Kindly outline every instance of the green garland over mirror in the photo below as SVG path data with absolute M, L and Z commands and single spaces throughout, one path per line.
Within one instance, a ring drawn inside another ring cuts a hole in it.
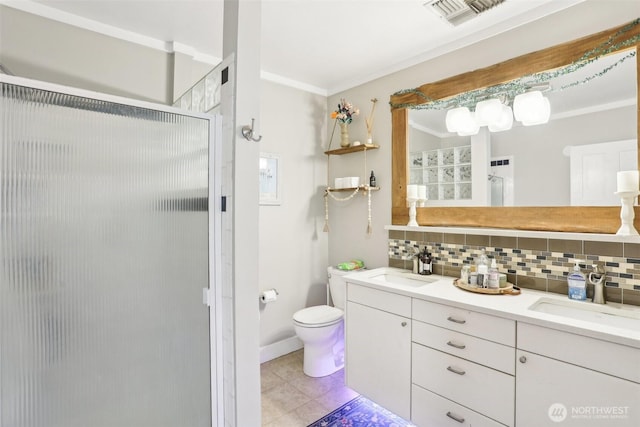
M 615 42 L 640 23 L 639 17 L 614 34 L 605 42 L 586 52 L 576 61 L 566 66 L 553 70 L 532 74 L 525 75 L 515 80 L 492 86 L 468 91 L 455 96 L 442 99 L 434 99 L 425 94 L 417 88 L 398 91 L 392 95 L 414 94 L 426 101 L 422 103 L 403 103 L 397 104 L 390 102 L 391 108 L 428 109 L 448 109 L 458 107 L 473 107 L 480 101 L 491 98 L 505 97 L 512 100 L 518 95 L 537 87 L 543 86 L 551 80 L 557 77 L 569 74 L 611 53 L 635 46 L 640 40 L 640 34 Z M 576 86 L 587 83 L 592 80 L 601 77 L 629 58 L 636 56 L 636 50 L 631 50 L 614 63 L 600 71 L 584 79 L 564 85 L 558 88 L 548 88 L 552 92 L 558 92 Z

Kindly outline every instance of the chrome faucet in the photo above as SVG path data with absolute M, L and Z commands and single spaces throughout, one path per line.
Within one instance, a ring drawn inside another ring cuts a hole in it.
M 606 272 L 604 266 L 600 264 L 592 264 L 593 271 L 588 274 L 588 281 L 594 285 L 594 289 L 593 302 L 597 304 L 606 304 L 606 300 L 604 292 L 604 284 L 606 276 Z

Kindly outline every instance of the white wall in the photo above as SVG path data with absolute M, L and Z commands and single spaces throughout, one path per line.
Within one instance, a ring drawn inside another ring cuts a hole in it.
M 301 308 L 325 303 L 327 267 L 328 235 L 323 233 L 324 219 L 323 189 L 326 184 L 325 132 L 327 119 L 326 97 L 263 81 L 260 132 L 263 138 L 260 144 L 260 151 L 281 156 L 282 205 L 260 205 L 259 260 L 257 265 L 251 260 L 244 260 L 248 268 L 259 267 L 259 286 L 261 290 L 276 288 L 280 294 L 277 301 L 261 306 L 260 346 L 268 346 L 295 336 L 292 321 L 293 313 Z M 267 348 L 265 352 L 266 359 L 270 353 Z
M 384 226 L 391 223 L 390 200 L 391 171 L 390 167 L 391 151 L 391 132 L 388 105 L 389 94 L 393 91 L 390 85 L 378 84 L 374 83 L 348 91 L 346 99 L 360 109 L 360 113 L 349 126 L 350 141 L 366 141 L 367 133 L 365 118 L 369 116 L 372 104 L 370 100 L 375 98 L 379 100 L 375 110 L 373 128 L 373 143 L 380 145 L 380 149 L 354 153 L 338 156 L 332 156 L 329 160 L 330 174 L 329 183 L 333 183 L 335 177 L 358 176 L 367 183 L 371 170 L 375 173 L 380 191 L 372 192 L 371 198 L 372 218 L 372 235 L 367 235 L 368 200 L 364 194 L 358 194 L 348 201 L 340 202 L 329 199 L 329 222 L 330 226 L 328 262 L 333 265 L 353 259 L 362 259 L 368 268 L 372 268 L 387 265 L 387 239 Z M 340 96 L 330 97 L 328 114 L 336 109 Z M 337 128 L 331 148 L 339 148 L 340 132 Z M 328 129 L 329 137 L 335 121 L 331 120 Z M 345 197 L 349 193 L 339 193 L 337 197 Z
M 567 206 L 571 204 L 570 191 L 570 159 L 562 153 L 566 146 L 598 143 L 636 138 L 637 128 L 637 111 L 635 105 L 603 112 L 551 121 L 543 126 L 522 127 L 518 125 L 508 132 L 491 134 L 491 148 L 492 156 L 504 156 L 513 155 L 515 164 L 514 173 L 514 202 L 516 206 Z
M 217 64 L 214 65 L 196 61 L 189 55 L 182 53 L 176 52 L 172 54 L 173 58 L 173 67 L 172 98 L 171 103 L 172 103 L 185 93 L 213 69 Z
M 370 236 L 365 235 L 366 215 L 366 202 L 360 198 L 333 210 L 332 228 L 329 238 L 329 263 L 336 263 L 354 256 L 362 257 L 371 268 L 388 265 L 387 233 L 383 226 L 391 223 L 391 116 L 388 104 L 391 95 L 399 90 L 418 87 L 423 84 L 491 65 L 524 54 L 611 28 L 629 22 L 638 16 L 639 9 L 637 0 L 623 0 L 611 2 L 593 0 L 581 3 L 569 9 L 492 38 L 406 69 L 329 97 L 329 111 L 333 110 L 342 97 L 353 103 L 367 116 L 371 98 L 375 97 L 380 100 L 376 113 L 373 133 L 375 142 L 381 145 L 380 150 L 372 151 L 368 157 L 370 169 L 375 169 L 381 191 L 374 193 L 373 201 L 374 233 Z M 361 169 L 361 157 L 354 153 L 341 157 L 331 177 L 348 175 Z M 353 139 L 364 139 L 366 131 L 362 114 L 350 126 Z
M 0 62 L 17 76 L 110 94 L 159 103 L 171 104 L 173 93 L 171 85 L 172 63 L 170 56 L 165 52 L 135 44 L 44 18 L 4 6 L 0 6 Z

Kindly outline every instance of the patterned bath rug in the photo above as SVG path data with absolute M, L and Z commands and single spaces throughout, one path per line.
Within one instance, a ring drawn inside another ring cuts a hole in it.
M 360 395 L 329 414 L 309 425 L 308 427 L 409 427 L 416 427 L 416 426 L 367 399 Z

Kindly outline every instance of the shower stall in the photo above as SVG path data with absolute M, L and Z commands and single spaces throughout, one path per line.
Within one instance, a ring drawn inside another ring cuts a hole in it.
M 0 427 L 150 427 L 173 426 L 211 427 L 219 416 L 218 356 L 220 349 L 217 288 L 220 214 L 212 201 L 219 200 L 217 136 L 220 131 L 220 118 L 132 100 L 93 93 L 0 74 Z

